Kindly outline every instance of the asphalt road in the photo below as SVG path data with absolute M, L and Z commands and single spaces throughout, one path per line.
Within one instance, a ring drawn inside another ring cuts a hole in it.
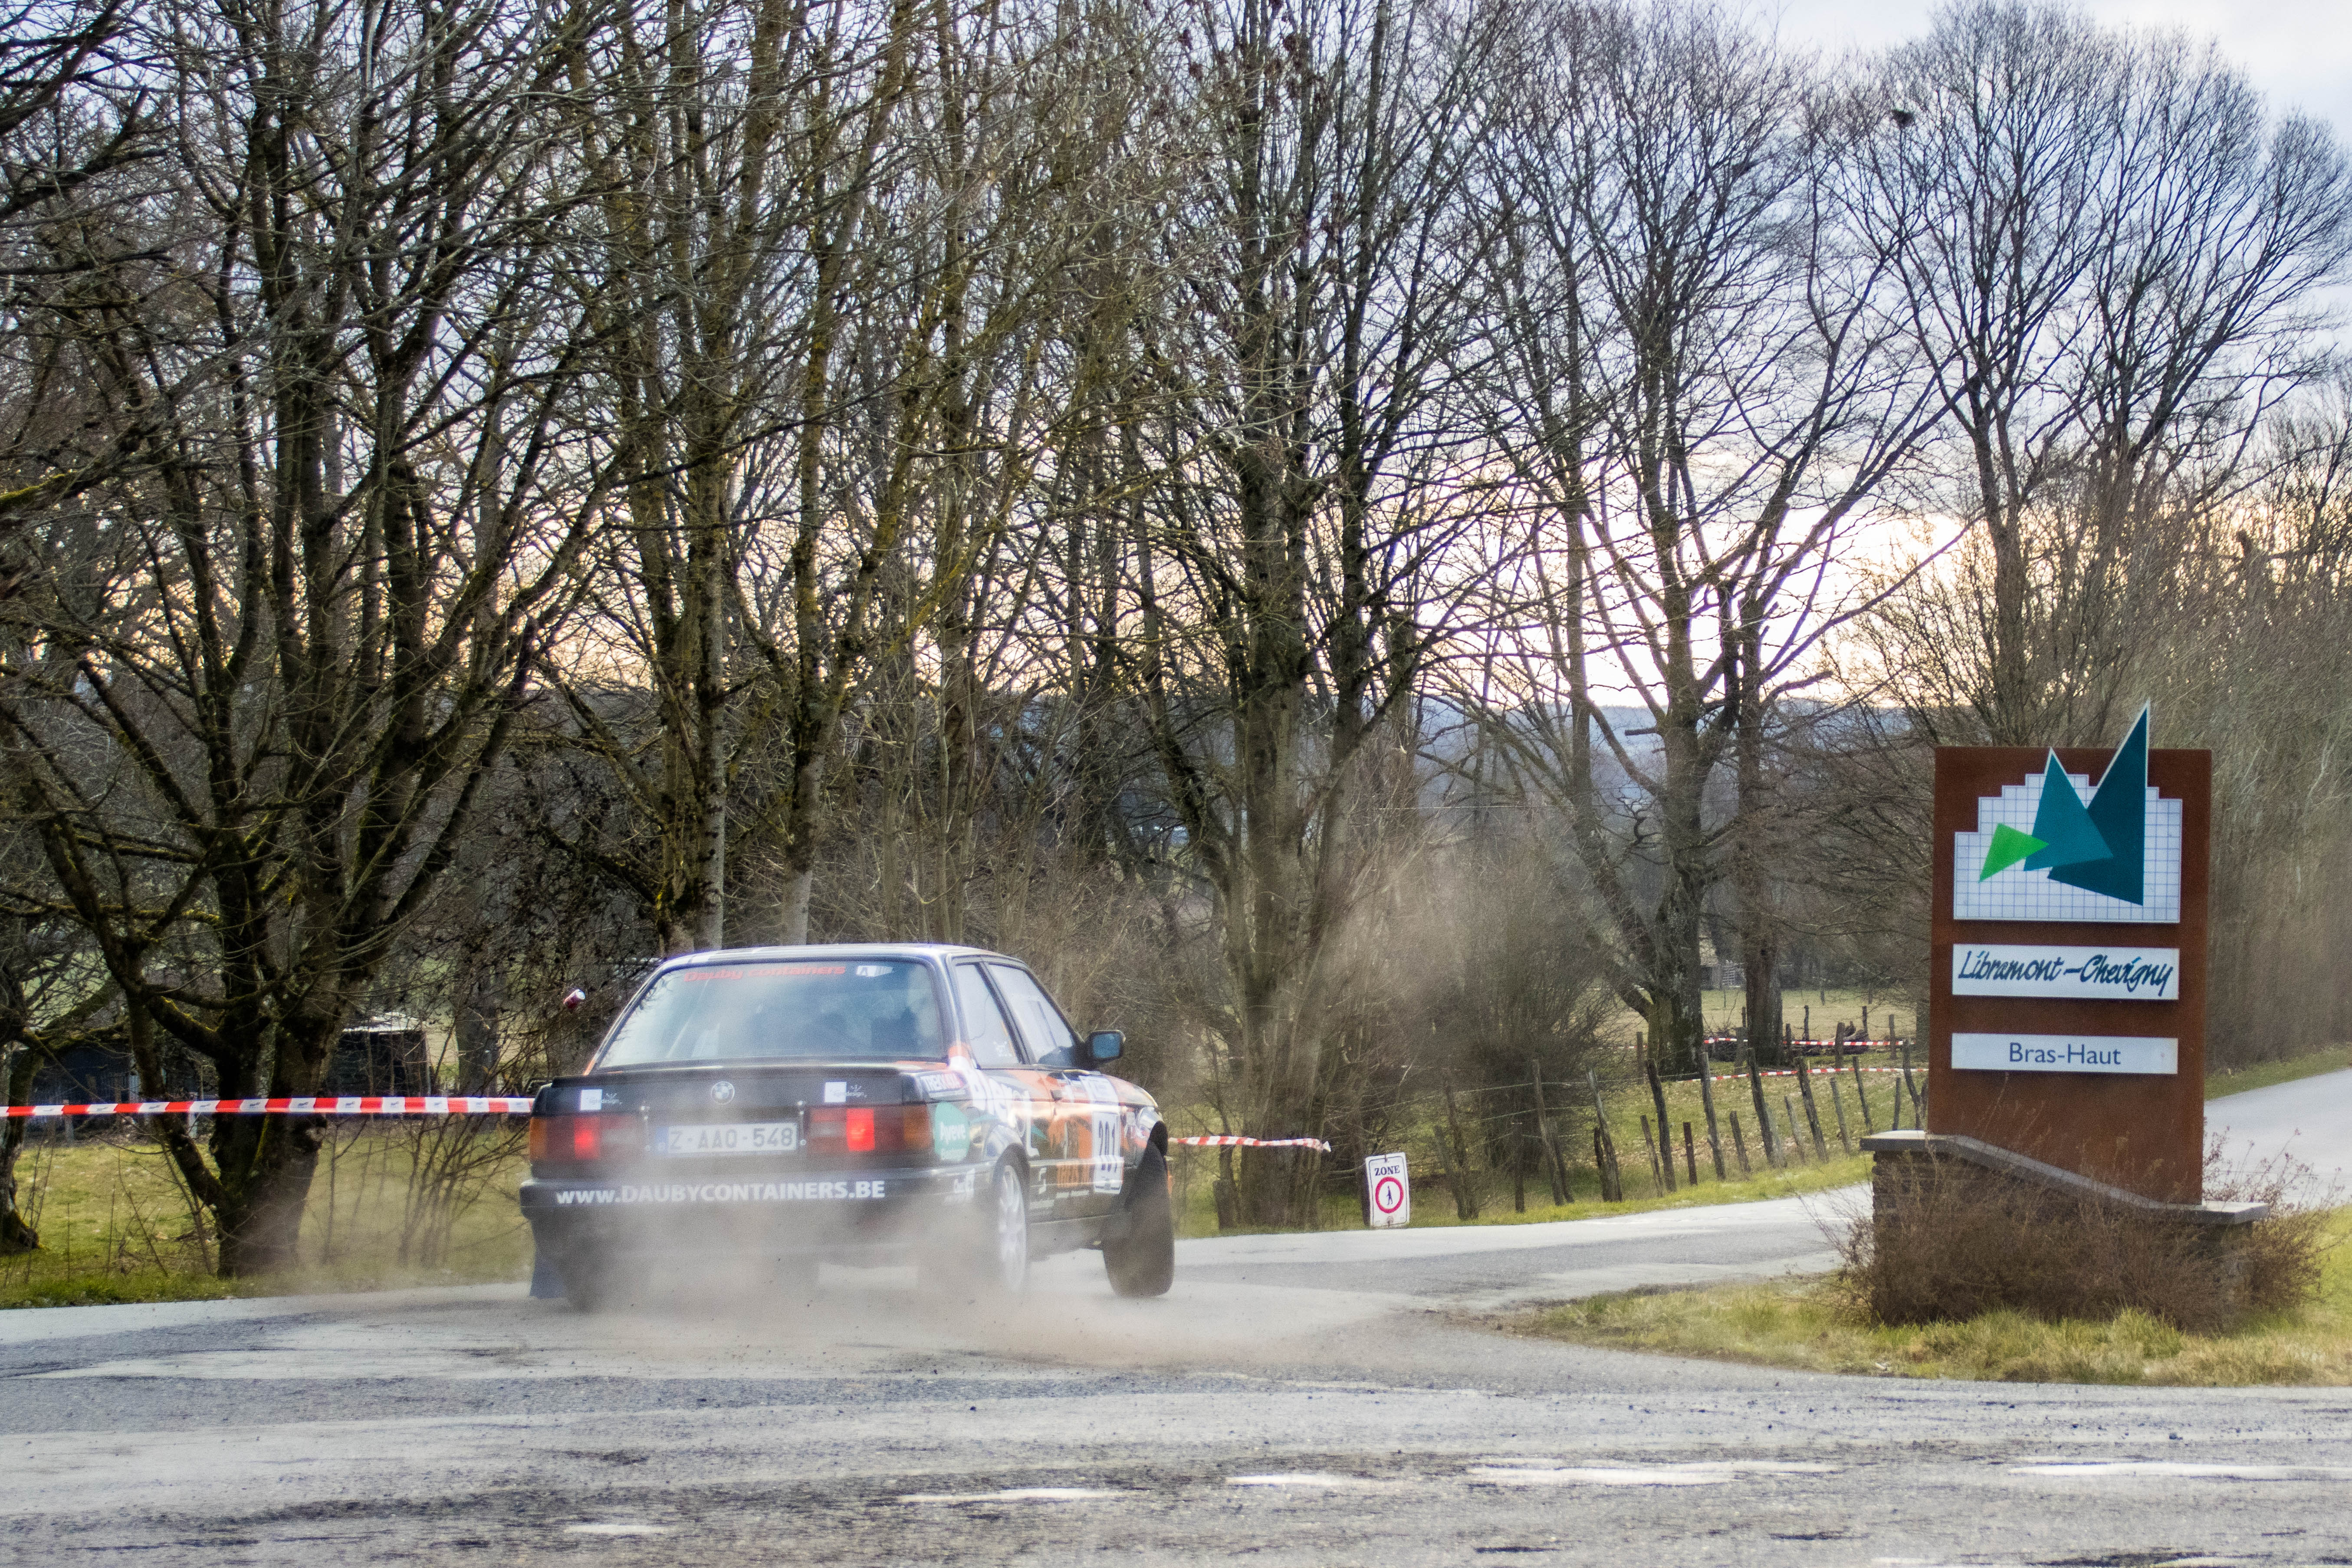
M 2347 1188 L 2334 1202 L 2352 1202 L 2352 1072 L 2337 1072 L 2257 1089 L 2208 1102 L 2208 1138 L 2220 1137 L 2227 1160 L 2251 1165 L 2281 1153 L 2308 1171 L 2308 1179 L 2323 1189 Z
M 589 1319 L 505 1289 L 0 1314 L 0 1562 L 921 1563 L 1252 1562 L 1308 1564 L 1475 1563 L 2352 1563 L 2352 1390 L 2168 1391 L 1830 1378 L 1584 1350 L 1496 1332 L 1496 1309 L 1601 1290 L 1822 1267 L 1832 1215 L 1789 1202 L 1534 1226 L 1188 1242 L 1172 1294 L 1153 1303 L 1111 1298 L 1091 1256 L 1055 1260 L 1016 1306 L 998 1314 L 926 1300 L 899 1271 L 829 1271 L 793 1291 L 652 1281 L 635 1310 Z M 2292 1087 L 2297 1126 L 2352 1107 L 2349 1074 Z

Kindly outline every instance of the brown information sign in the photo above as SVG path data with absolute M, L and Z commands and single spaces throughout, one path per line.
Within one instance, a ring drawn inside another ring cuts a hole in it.
M 1938 748 L 1936 753 L 1928 1131 L 1974 1138 L 2165 1202 L 2201 1202 L 2210 753 L 2200 751 L 2150 751 L 2144 712 L 2122 747 L 2115 749 Z

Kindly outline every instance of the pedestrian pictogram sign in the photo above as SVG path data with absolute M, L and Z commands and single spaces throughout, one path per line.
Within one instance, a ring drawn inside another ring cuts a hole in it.
M 1410 1184 L 1406 1154 L 1401 1153 L 1367 1156 L 1364 1165 L 1371 1227 L 1406 1226 L 1410 1220 Z

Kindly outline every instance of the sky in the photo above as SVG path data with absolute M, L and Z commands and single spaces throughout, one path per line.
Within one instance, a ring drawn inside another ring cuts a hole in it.
M 2225 56 L 2243 68 L 2276 108 L 2293 106 L 2332 123 L 2340 140 L 2352 143 L 2352 29 L 2342 0 L 2085 0 L 2084 9 L 2103 23 L 2145 28 L 2178 29 L 2218 41 Z M 1847 47 L 1874 47 L 1899 41 L 1924 30 L 1933 0 L 1786 0 L 1780 8 L 1781 36 L 1788 41 L 1808 43 L 1833 55 Z M 1759 8 L 1764 17 L 1774 14 L 1770 0 Z

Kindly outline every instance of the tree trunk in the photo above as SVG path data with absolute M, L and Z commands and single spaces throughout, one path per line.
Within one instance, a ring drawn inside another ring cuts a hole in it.
M 213 1143 L 215 1162 L 222 1171 L 222 1199 L 214 1212 L 219 1244 L 217 1272 L 221 1278 L 243 1278 L 290 1268 L 299 1261 L 298 1246 L 302 1219 L 316 1167 L 323 1120 L 279 1116 L 217 1118 Z
M 495 965 L 484 964 L 472 971 L 456 1011 L 453 1026 L 457 1060 L 457 1092 L 467 1095 L 488 1094 L 496 1079 L 499 1052 L 499 1036 L 503 997 L 503 976 Z
M 16 1164 L 30 1121 L 12 1117 L 0 1121 L 0 1256 L 34 1250 L 40 1245 L 37 1231 L 25 1220 L 19 1206 Z M 28 1047 L 19 1046 L 8 1056 L 5 1078 L 5 1102 L 11 1105 L 29 1104 L 33 1079 L 40 1060 L 39 1054 Z

